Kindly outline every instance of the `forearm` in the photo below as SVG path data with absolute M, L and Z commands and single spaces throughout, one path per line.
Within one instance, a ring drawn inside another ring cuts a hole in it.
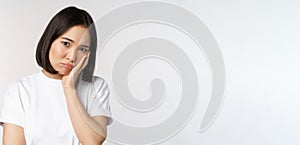
M 79 98 L 75 89 L 67 89 L 66 91 L 65 89 L 65 93 L 68 109 L 69 115 L 71 119 L 72 124 L 76 134 L 79 140 L 83 145 L 87 145 L 100 144 L 105 140 L 106 134 L 106 127 L 103 127 L 96 122 L 86 111 L 83 106 Z
M 23 128 L 19 126 L 12 124 L 8 123 L 4 123 L 3 126 L 3 132 L 2 141 L 3 145 L 24 145 L 26 144 L 24 132 Z

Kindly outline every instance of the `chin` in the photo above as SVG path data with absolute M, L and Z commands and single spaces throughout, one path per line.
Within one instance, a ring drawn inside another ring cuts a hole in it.
M 62 71 L 60 72 L 57 73 L 63 76 L 69 75 L 70 73 L 70 71 Z

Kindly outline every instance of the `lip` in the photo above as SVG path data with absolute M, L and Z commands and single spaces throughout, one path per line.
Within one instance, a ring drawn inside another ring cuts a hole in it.
M 63 67 L 64 67 L 71 70 L 71 68 L 72 70 L 74 66 L 71 64 L 61 63 Z

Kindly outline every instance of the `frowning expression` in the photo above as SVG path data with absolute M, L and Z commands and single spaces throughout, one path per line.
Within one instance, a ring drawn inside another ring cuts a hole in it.
M 50 63 L 54 69 L 58 72 L 58 74 L 54 74 L 60 76 L 68 75 L 73 68 L 77 65 L 83 56 L 87 55 L 90 50 L 90 45 L 91 41 L 90 34 L 87 28 L 83 26 L 73 26 L 63 34 L 55 40 L 53 42 L 50 48 L 49 53 L 49 57 Z

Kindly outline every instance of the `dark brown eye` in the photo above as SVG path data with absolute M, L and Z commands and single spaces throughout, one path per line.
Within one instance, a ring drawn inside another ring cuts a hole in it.
M 79 48 L 79 50 L 80 51 L 84 53 L 88 51 L 88 49 L 83 47 Z
M 68 47 L 70 46 L 70 43 L 65 41 L 60 42 L 65 46 Z

